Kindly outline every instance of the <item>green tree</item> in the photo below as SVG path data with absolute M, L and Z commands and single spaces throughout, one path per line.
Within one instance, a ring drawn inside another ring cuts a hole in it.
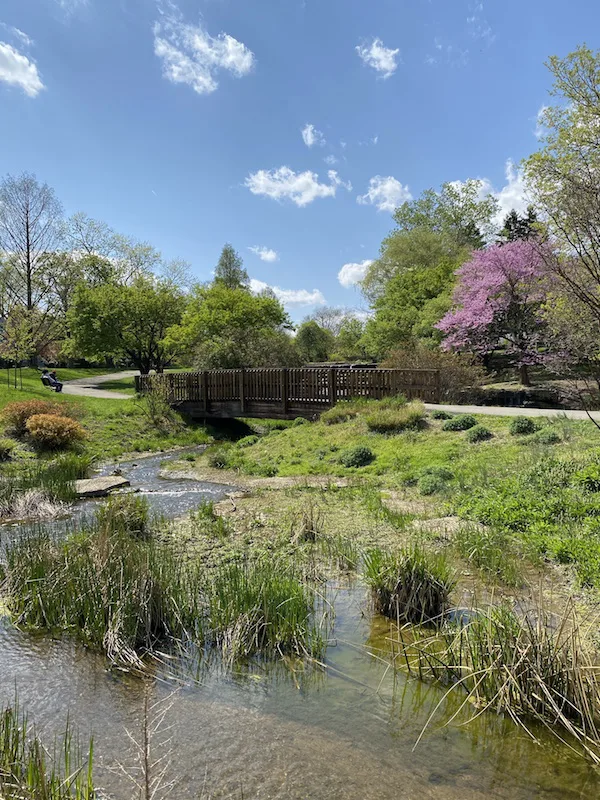
M 459 181 L 444 183 L 439 191 L 428 189 L 416 200 L 407 201 L 395 211 L 394 218 L 400 230 L 406 231 L 423 228 L 442 234 L 446 234 L 460 246 L 481 248 L 494 229 L 493 221 L 498 209 L 498 201 L 491 192 L 485 192 L 485 183 L 478 179 L 469 179 L 464 182 Z
M 314 320 L 308 320 L 299 327 L 296 337 L 296 346 L 304 362 L 322 362 L 328 360 L 333 350 L 335 343 L 335 338 L 330 331 L 320 327 Z
M 540 227 L 534 207 L 529 205 L 526 216 L 519 216 L 516 210 L 512 209 L 505 218 L 503 228 L 498 237 L 499 243 L 508 242 L 513 242 L 519 240 L 530 240 L 538 237 L 540 233 Z
M 231 288 L 217 278 L 213 284 L 195 287 L 192 291 L 181 324 L 175 326 L 169 331 L 168 340 L 174 348 L 179 349 L 193 357 L 195 366 L 199 369 L 268 366 L 267 361 L 278 339 L 282 353 L 288 342 L 277 337 L 292 325 L 281 303 L 267 292 L 255 295 L 241 286 Z
M 166 340 L 167 330 L 181 321 L 186 302 L 183 294 L 169 283 L 141 275 L 130 284 L 107 283 L 103 285 L 93 286 L 80 282 L 76 289 L 67 316 L 67 322 L 71 335 L 67 348 L 67 353 L 100 360 L 109 357 L 120 359 L 125 358 L 145 375 L 153 368 L 160 372 L 171 363 L 176 354 L 175 343 Z
M 351 361 L 365 359 L 368 355 L 364 347 L 363 338 L 365 327 L 364 323 L 358 318 L 348 316 L 343 322 L 336 338 L 335 347 L 336 356 L 343 360 Z
M 554 251 L 553 257 L 546 259 L 547 267 L 557 276 L 564 291 L 570 293 L 600 321 L 600 194 L 598 190 L 600 168 L 600 51 L 595 52 L 585 46 L 581 46 L 564 58 L 553 56 L 547 65 L 555 80 L 551 93 L 559 102 L 545 109 L 541 116 L 542 148 L 527 159 L 524 164 L 525 174 L 536 207 L 541 210 Z
M 249 277 L 247 272 L 243 266 L 243 260 L 230 244 L 225 244 L 215 270 L 214 282 L 220 284 L 230 289 L 234 289 L 242 287 L 247 287 L 249 283 Z

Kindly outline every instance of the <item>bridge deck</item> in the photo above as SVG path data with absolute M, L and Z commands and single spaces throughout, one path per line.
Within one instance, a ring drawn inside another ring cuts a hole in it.
M 385 397 L 402 394 L 409 399 L 419 399 L 437 404 L 440 400 L 440 374 L 438 370 L 361 369 L 337 368 L 261 368 L 257 369 L 219 370 L 175 373 L 136 377 L 136 389 L 142 393 L 154 390 L 160 391 L 171 405 L 195 418 L 221 418 L 248 417 L 293 419 L 297 417 L 313 418 L 342 400 L 357 398 L 381 399 Z

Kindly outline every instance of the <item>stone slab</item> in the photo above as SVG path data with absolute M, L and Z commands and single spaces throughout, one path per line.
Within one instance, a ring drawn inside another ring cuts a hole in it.
M 103 497 L 118 489 L 126 488 L 130 486 L 129 480 L 120 476 L 106 476 L 87 479 L 77 480 L 75 483 L 75 489 L 79 497 Z

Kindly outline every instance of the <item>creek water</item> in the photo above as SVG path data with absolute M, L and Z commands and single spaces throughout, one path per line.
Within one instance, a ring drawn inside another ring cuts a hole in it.
M 22 633 L 6 622 L 0 628 L 0 701 L 11 702 L 15 692 L 45 738 L 61 733 L 68 715 L 84 742 L 90 733 L 94 738 L 96 780 L 106 797 L 127 800 L 140 796 L 117 766 L 134 773 L 136 761 L 128 731 L 135 737 L 140 735 L 145 692 L 166 703 L 165 733 L 156 737 L 157 756 L 162 754 L 159 741 L 169 736 L 169 777 L 175 780 L 171 798 L 261 798 L 377 800 L 432 798 L 443 800 L 590 798 L 600 797 L 600 781 L 595 770 L 548 734 L 537 730 L 541 744 L 534 743 L 525 732 L 503 717 L 487 714 L 464 726 L 473 709 L 461 713 L 447 726 L 442 725 L 458 710 L 458 695 L 444 699 L 443 690 L 393 672 L 386 666 L 388 623 L 370 611 L 366 589 L 358 583 L 328 587 L 335 606 L 334 638 L 327 650 L 324 668 L 297 672 L 282 663 L 258 662 L 228 670 L 216 659 L 180 659 L 158 663 L 149 689 L 136 677 L 108 670 L 105 658 L 71 642 Z M 147 494 L 156 510 L 172 517 L 196 506 L 202 499 L 223 497 L 228 487 L 160 479 L 158 474 L 164 455 L 121 467 L 134 486 Z M 415 743 L 431 713 L 443 701 L 417 748 Z

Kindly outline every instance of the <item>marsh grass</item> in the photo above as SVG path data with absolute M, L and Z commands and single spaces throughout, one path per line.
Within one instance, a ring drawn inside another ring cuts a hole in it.
M 93 744 L 90 743 L 86 765 L 81 749 L 67 724 L 61 745 L 56 741 L 53 754 L 48 751 L 34 729 L 29 724 L 26 716 L 20 712 L 17 701 L 11 706 L 7 706 L 0 711 L 0 793 L 3 800 L 93 800 L 97 796 L 94 789 L 92 779 Z
M 535 614 L 519 617 L 507 606 L 499 606 L 479 615 L 466 625 L 447 627 L 441 634 L 406 636 L 400 631 L 395 664 L 423 680 L 433 680 L 449 687 L 446 694 L 460 691 L 465 697 L 459 709 L 474 707 L 473 719 L 486 710 L 505 714 L 535 739 L 535 724 L 540 724 L 572 747 L 576 744 L 596 763 L 600 765 L 600 690 L 599 669 L 583 640 L 580 625 L 570 607 L 559 620 L 554 620 L 541 608 Z M 429 723 L 441 705 L 441 700 L 430 716 Z
M 522 579 L 518 559 L 513 541 L 506 532 L 495 528 L 466 524 L 457 531 L 454 538 L 454 542 L 458 552 L 464 559 L 473 564 L 488 576 L 499 580 L 508 586 L 520 586 Z
M 393 553 L 376 548 L 367 551 L 364 555 L 364 577 L 373 594 L 376 609 L 384 615 L 392 619 L 417 624 L 429 623 L 440 624 L 450 604 L 450 594 L 455 584 L 451 567 L 444 554 L 431 553 L 417 546 Z
M 365 422 L 369 430 L 377 433 L 388 434 L 394 434 L 409 430 L 420 430 L 426 426 L 426 413 L 423 404 L 419 402 L 413 402 L 393 407 L 384 407 L 375 409 L 365 416 Z

